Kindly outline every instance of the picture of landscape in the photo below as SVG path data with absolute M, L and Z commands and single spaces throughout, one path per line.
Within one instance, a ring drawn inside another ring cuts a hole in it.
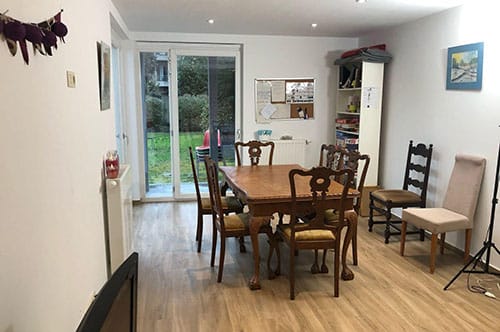
M 482 70 L 483 48 L 483 43 L 477 43 L 475 44 L 471 44 L 448 48 L 447 79 L 446 89 L 476 90 L 480 90 L 482 86 Z

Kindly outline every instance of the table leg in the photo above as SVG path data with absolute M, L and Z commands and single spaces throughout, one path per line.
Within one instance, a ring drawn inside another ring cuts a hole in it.
M 343 270 L 342 271 L 341 276 L 343 280 L 354 280 L 354 273 L 348 267 L 346 262 L 346 258 L 349 245 L 352 239 L 354 231 L 354 227 L 356 227 L 357 219 L 357 215 L 354 210 L 350 210 L 345 212 L 345 217 L 347 220 L 347 231 L 344 240 L 342 251 L 342 266 Z
M 252 290 L 256 290 L 261 289 L 260 280 L 259 278 L 260 274 L 260 265 L 259 244 L 258 239 L 259 231 L 260 227 L 265 223 L 265 219 L 261 217 L 255 217 L 251 216 L 250 221 L 249 228 L 252 245 L 253 252 L 254 266 L 254 272 L 253 276 L 249 279 L 249 288 Z

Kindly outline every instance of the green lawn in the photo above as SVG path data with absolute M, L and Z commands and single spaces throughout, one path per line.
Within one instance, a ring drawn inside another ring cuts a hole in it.
M 171 183 L 171 152 L 170 137 L 169 133 L 149 132 L 147 135 L 147 149 L 149 164 L 149 180 L 150 184 L 163 183 Z M 180 134 L 180 159 L 181 163 L 180 167 L 181 173 L 181 182 L 193 182 L 193 177 L 189 157 L 189 145 L 193 148 L 202 144 L 203 140 L 203 132 L 184 132 Z M 204 167 L 200 167 L 200 180 L 206 179 L 203 171 Z M 227 160 L 228 164 L 234 164 L 234 160 Z

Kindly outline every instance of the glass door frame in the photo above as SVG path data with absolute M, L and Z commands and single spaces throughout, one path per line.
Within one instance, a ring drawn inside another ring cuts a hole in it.
M 146 197 L 145 161 L 143 117 L 143 107 L 142 102 L 139 103 L 138 112 L 138 127 L 139 151 L 140 187 L 141 201 L 159 201 L 190 200 L 195 197 L 194 193 L 185 194 L 180 192 L 181 185 L 180 174 L 180 155 L 179 132 L 179 116 L 177 70 L 177 56 L 235 57 L 235 139 L 238 139 L 241 132 L 242 110 L 241 90 L 241 44 L 196 44 L 174 43 L 148 43 L 138 42 L 137 52 L 138 66 L 138 77 L 137 81 L 138 101 L 142 101 L 142 94 L 143 92 L 141 88 L 140 53 L 145 52 L 167 52 L 169 59 L 168 63 L 169 69 L 169 102 L 171 130 L 170 134 L 171 138 L 172 182 L 173 188 L 173 192 L 171 196 L 159 197 Z

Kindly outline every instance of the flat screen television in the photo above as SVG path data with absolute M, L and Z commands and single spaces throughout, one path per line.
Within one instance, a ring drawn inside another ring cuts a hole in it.
M 88 309 L 78 327 L 76 332 L 113 332 L 117 331 L 124 332 L 136 332 L 137 300 L 138 253 L 134 252 L 120 265 L 101 289 Z

